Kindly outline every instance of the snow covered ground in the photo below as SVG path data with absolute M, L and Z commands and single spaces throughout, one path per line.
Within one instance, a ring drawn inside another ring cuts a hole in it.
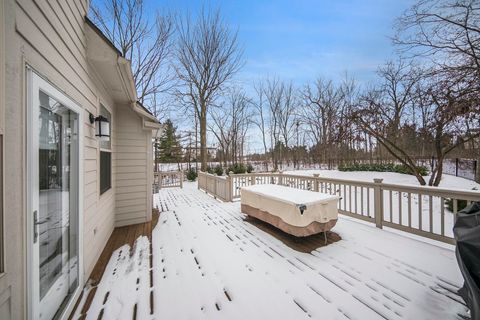
M 311 176 L 317 172 L 320 176 L 320 177 L 351 180 L 373 182 L 373 178 L 382 178 L 384 183 L 385 183 L 420 186 L 417 179 L 412 175 L 389 172 L 366 172 L 362 171 L 348 172 L 344 172 L 336 170 L 298 170 L 296 171 L 286 171 L 285 173 Z M 480 184 L 464 178 L 444 174 L 441 181 L 439 188 L 470 190 L 475 188 L 480 191 Z M 424 178 L 428 182 L 429 177 L 428 176 Z
M 222 203 L 197 190 L 196 183 L 185 183 L 184 189 L 165 189 L 155 196 L 155 204 L 161 212 L 158 224 L 153 232 L 152 246 L 144 236 L 138 239 L 135 248 L 123 247 L 113 253 L 86 319 L 97 319 L 101 313 L 104 319 L 131 319 L 135 311 L 138 319 L 402 319 L 456 319 L 467 313 L 462 301 L 455 293 L 462 281 L 453 251 L 392 233 L 352 219 L 341 216 L 334 230 L 342 240 L 306 253 L 294 250 L 275 237 L 244 221 L 239 202 Z M 153 255 L 153 265 L 149 265 L 149 252 Z

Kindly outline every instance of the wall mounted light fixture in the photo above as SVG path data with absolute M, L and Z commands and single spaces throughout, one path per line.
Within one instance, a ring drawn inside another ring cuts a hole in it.
M 100 115 L 96 117 L 92 114 L 90 112 L 89 117 L 90 123 L 93 124 L 95 123 L 95 136 L 101 140 L 102 141 L 109 141 L 110 137 L 110 124 L 107 118 L 101 115 Z

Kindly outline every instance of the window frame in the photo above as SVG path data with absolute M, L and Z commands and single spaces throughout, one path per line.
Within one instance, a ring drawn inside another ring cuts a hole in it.
M 4 160 L 5 153 L 4 149 L 5 137 L 4 133 L 5 129 L 5 72 L 4 68 L 5 64 L 5 30 L 4 7 L 4 1 L 0 0 L 0 275 L 4 274 L 5 260 L 5 252 L 4 215 L 5 211 L 4 202 L 5 197 L 4 194 L 4 171 L 5 173 Z
M 112 155 L 111 151 L 100 151 L 100 158 L 99 156 L 100 162 L 100 177 L 99 182 L 100 186 L 99 190 L 101 195 L 105 194 L 107 192 L 112 189 L 112 162 L 111 155 Z M 109 155 L 109 181 L 108 186 L 104 188 L 102 188 L 102 154 Z
M 108 118 L 110 123 L 109 130 L 110 138 L 108 147 L 102 146 L 102 141 L 98 140 L 98 171 L 99 175 L 98 184 L 99 195 L 100 197 L 105 194 L 112 190 L 113 185 L 112 180 L 112 121 L 112 114 L 111 109 L 101 102 L 99 106 L 99 111 L 98 115 L 102 115 Z M 109 174 L 109 178 L 108 188 L 102 189 L 102 166 L 101 161 L 102 153 L 110 153 L 109 169 L 110 173 Z

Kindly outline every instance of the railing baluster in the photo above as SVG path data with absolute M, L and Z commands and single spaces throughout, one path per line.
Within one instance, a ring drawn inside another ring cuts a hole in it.
M 366 188 L 367 194 L 367 216 L 371 217 L 370 216 L 370 211 L 371 213 L 370 206 L 370 188 L 368 187 Z
M 411 211 L 412 210 L 411 205 L 411 194 L 409 191 L 408 196 L 408 226 L 411 227 L 411 220 L 412 216 Z
M 398 193 L 399 212 L 399 224 L 402 225 L 402 214 L 403 216 L 402 207 L 402 193 L 400 190 Z
M 351 187 L 353 186 L 349 185 L 349 211 L 352 212 L 352 200 Z
M 422 198 L 422 194 L 419 193 L 418 196 L 418 205 L 419 221 L 419 229 L 422 230 L 422 217 L 423 213 L 422 204 L 423 199 Z
M 355 196 L 354 198 L 355 202 L 355 208 L 354 206 L 355 210 L 355 213 L 358 214 L 357 205 L 357 192 L 358 194 L 357 190 L 357 186 L 355 184 L 354 188 Z
M 389 197 L 390 213 L 390 222 L 394 223 L 393 222 L 393 203 L 392 190 L 389 190 Z
M 364 203 L 363 191 L 363 187 L 360 187 L 361 193 L 360 197 L 361 205 L 361 214 L 364 215 L 365 215 L 364 209 L 364 205 L 363 201 Z
M 441 235 L 445 235 L 445 198 L 441 197 L 440 199 L 441 203 Z
M 433 230 L 433 199 L 432 195 L 429 195 L 429 221 L 430 227 L 429 225 L 429 230 L 432 234 Z

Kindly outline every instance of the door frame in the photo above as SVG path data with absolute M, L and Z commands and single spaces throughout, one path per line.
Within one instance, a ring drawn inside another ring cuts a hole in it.
M 84 281 L 83 229 L 83 204 L 84 200 L 83 193 L 83 180 L 84 176 L 83 165 L 83 149 L 84 137 L 83 133 L 84 123 L 84 110 L 72 99 L 65 93 L 58 89 L 46 79 L 28 65 L 26 65 L 26 86 L 25 90 L 26 100 L 26 166 L 27 170 L 26 189 L 27 210 L 25 218 L 26 220 L 26 280 L 25 287 L 27 298 L 27 319 L 37 319 L 38 314 L 38 301 L 34 301 L 34 294 L 32 289 L 38 289 L 38 280 L 33 279 L 34 270 L 33 251 L 33 232 L 34 228 L 33 219 L 33 212 L 32 208 L 33 204 L 33 190 L 31 182 L 34 181 L 34 171 L 32 162 L 34 151 L 32 147 L 33 139 L 38 139 L 38 133 L 32 130 L 33 121 L 39 121 L 32 118 L 32 112 L 34 107 L 32 94 L 34 94 L 41 88 L 50 95 L 73 111 L 78 114 L 78 182 L 77 180 L 78 201 L 78 286 L 70 299 L 67 303 L 61 315 L 61 319 L 67 318 L 71 312 L 83 289 Z M 34 281 L 37 281 L 36 286 Z

